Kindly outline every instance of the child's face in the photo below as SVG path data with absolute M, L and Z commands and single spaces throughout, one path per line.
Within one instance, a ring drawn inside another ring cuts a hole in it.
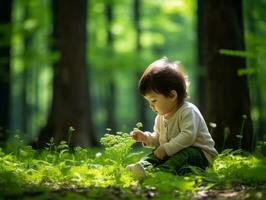
M 176 112 L 177 104 L 177 96 L 176 91 L 172 90 L 170 95 L 169 96 L 165 96 L 159 93 L 157 93 L 153 91 L 148 92 L 144 97 L 148 102 L 151 109 L 155 112 L 160 115 L 164 115 L 166 116 L 172 114 L 175 110 Z

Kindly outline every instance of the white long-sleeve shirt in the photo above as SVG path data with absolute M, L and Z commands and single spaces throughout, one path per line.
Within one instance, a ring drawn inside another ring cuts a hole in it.
M 144 132 L 147 136 L 147 140 L 144 146 L 153 148 L 158 146 L 163 145 L 168 156 L 170 156 L 189 146 L 194 146 L 200 148 L 203 152 L 210 164 L 212 164 L 218 153 L 214 147 L 214 142 L 209 132 L 205 121 L 200 112 L 196 106 L 189 102 L 185 102 L 176 112 L 170 119 L 166 119 L 161 115 L 157 115 L 155 119 L 154 129 L 153 133 L 148 132 Z

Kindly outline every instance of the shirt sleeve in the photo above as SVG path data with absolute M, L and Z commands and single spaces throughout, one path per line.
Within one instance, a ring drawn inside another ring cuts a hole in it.
M 147 139 L 146 143 L 142 143 L 144 147 L 148 147 L 153 148 L 159 146 L 159 135 L 160 125 L 159 116 L 157 115 L 155 119 L 154 128 L 153 127 L 154 131 L 154 132 L 150 133 L 152 132 L 145 131 L 144 133 L 147 137 Z
M 178 124 L 179 122 L 180 131 L 177 135 L 176 137 L 172 138 L 169 142 L 164 144 L 164 147 L 166 152 L 168 156 L 170 156 L 185 148 L 190 146 L 194 143 L 196 138 L 199 121 L 199 117 L 196 112 L 192 109 L 187 109 L 185 110 L 184 110 L 180 118 Z

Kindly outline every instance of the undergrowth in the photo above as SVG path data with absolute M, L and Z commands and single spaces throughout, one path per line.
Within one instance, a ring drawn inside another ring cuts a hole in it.
M 233 184 L 242 184 L 253 185 L 266 183 L 266 160 L 265 153 L 266 142 L 258 144 L 256 153 L 251 154 L 240 150 L 236 151 L 227 149 L 221 153 L 215 161 L 213 166 L 204 171 L 200 170 L 196 168 L 192 168 L 192 173 L 185 176 L 176 176 L 169 173 L 150 171 L 146 179 L 138 179 L 125 170 L 126 165 L 135 162 L 146 153 L 139 150 L 134 151 L 132 146 L 135 142 L 129 134 L 121 132 L 115 134 L 110 131 L 99 140 L 103 146 L 102 150 L 97 149 L 77 147 L 73 149 L 69 148 L 68 142 L 62 141 L 56 145 L 52 137 L 46 148 L 41 151 L 34 150 L 31 146 L 24 145 L 23 141 L 19 136 L 15 136 L 9 143 L 5 149 L 0 149 L 0 197 L 5 198 L 22 195 L 30 191 L 55 191 L 72 188 L 73 189 L 90 188 L 90 195 L 99 195 L 102 189 L 115 188 L 119 188 L 128 199 L 141 198 L 147 198 L 147 192 L 151 197 L 158 198 L 172 198 L 186 196 L 188 191 L 191 195 L 200 188 L 225 187 L 229 187 Z

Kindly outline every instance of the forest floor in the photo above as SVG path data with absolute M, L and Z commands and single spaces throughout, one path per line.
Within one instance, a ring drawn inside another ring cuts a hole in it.
M 216 188 L 218 189 L 212 189 L 204 191 L 204 190 L 197 192 L 195 196 L 192 198 L 195 200 L 207 200 L 205 199 L 212 200 L 243 200 L 250 199 L 248 200 L 262 199 L 266 199 L 266 185 L 262 185 L 258 187 L 255 187 L 238 184 L 228 189 Z
M 234 151 L 230 149 L 226 149 L 218 155 L 212 166 L 204 170 L 190 166 L 191 172 L 183 176 L 178 176 L 170 173 L 162 172 L 157 170 L 147 169 L 147 173 L 145 178 L 137 178 L 125 169 L 128 164 L 137 162 L 140 158 L 148 153 L 144 151 L 132 151 L 132 146 L 134 142 L 128 134 L 124 133 L 115 134 L 117 135 L 107 134 L 101 139 L 101 144 L 105 147 L 100 149 L 84 148 L 78 147 L 71 149 L 66 141 L 61 141 L 57 146 L 51 138 L 48 147 L 40 151 L 35 150 L 30 146 L 25 146 L 18 136 L 14 137 L 14 141 L 10 142 L 5 149 L 0 149 L 0 200 L 84 200 L 92 199 L 107 200 L 128 200 L 145 199 L 170 200 L 174 199 L 183 200 L 266 200 L 266 141 L 257 146 L 256 151 L 252 153 L 246 152 L 240 149 Z
M 52 191 L 36 190 L 29 190 L 23 194 L 15 195 L 17 194 L 0 197 L 0 200 L 5 199 L 19 200 L 23 199 L 32 200 L 39 199 L 43 200 L 58 199 L 70 200 L 73 199 L 77 200 L 90 199 L 119 200 L 128 199 L 165 199 L 165 194 L 161 194 L 153 187 L 142 190 L 140 188 L 136 188 L 124 189 L 112 187 L 104 188 L 75 188 L 73 185 L 73 188 L 68 187 L 64 188 L 56 189 Z M 172 197 L 166 199 L 171 200 L 171 199 L 194 200 L 262 200 L 266 199 L 266 184 L 258 186 L 250 186 L 239 184 L 226 189 L 222 188 L 208 189 L 200 188 L 197 192 L 193 193 L 189 192 L 184 193 L 180 193 L 177 191 L 173 191 Z

